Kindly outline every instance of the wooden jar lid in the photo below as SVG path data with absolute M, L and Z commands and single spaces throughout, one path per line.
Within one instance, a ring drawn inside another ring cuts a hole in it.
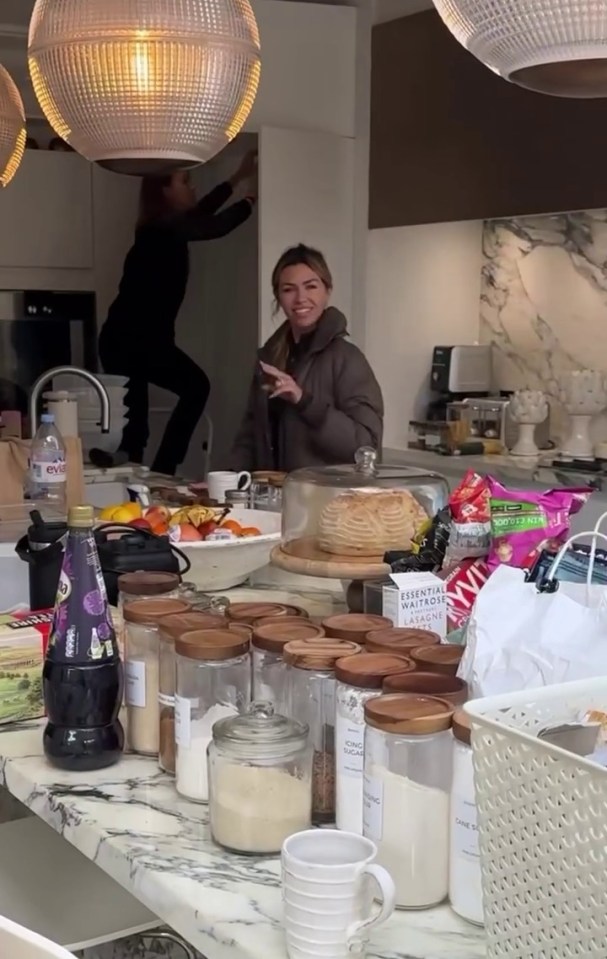
M 364 705 L 365 720 L 368 725 L 386 732 L 414 735 L 426 735 L 447 730 L 451 727 L 454 708 L 451 704 L 439 698 L 404 694 L 389 694 L 372 699 Z
M 454 714 L 453 719 L 453 735 L 458 741 L 466 745 L 470 746 L 471 742 L 472 724 L 470 715 L 462 709 L 458 709 Z
M 415 666 L 412 662 L 404 657 L 387 653 L 369 653 L 363 650 L 360 654 L 339 659 L 335 665 L 335 673 L 337 681 L 362 689 L 382 689 L 383 683 L 386 677 L 394 673 L 401 673 L 405 670 L 414 670 Z
M 156 599 L 135 600 L 123 606 L 123 617 L 125 622 L 134 624 L 156 626 L 163 617 L 174 614 L 182 614 L 191 610 L 190 604 L 182 600 L 160 598 Z
M 418 694 L 440 698 L 456 706 L 460 706 L 467 701 L 468 695 L 467 683 L 455 676 L 439 673 L 426 672 L 415 669 L 414 671 L 404 672 L 390 675 L 385 678 L 382 689 L 386 693 L 399 693 Z
M 231 659 L 244 655 L 249 652 L 250 644 L 249 640 L 244 634 L 230 629 L 207 629 L 190 631 L 182 634 L 175 644 L 176 654 L 189 659 L 203 661 L 219 661 Z
M 253 630 L 252 644 L 255 648 L 276 653 L 282 653 L 286 644 L 296 640 L 320 638 L 324 637 L 324 631 L 322 627 L 301 617 L 277 617 L 257 622 Z
M 410 650 L 423 646 L 440 644 L 441 640 L 437 633 L 422 629 L 390 626 L 385 628 L 370 631 L 366 637 L 365 646 L 368 651 L 385 652 L 406 651 L 407 656 Z
M 258 620 L 263 618 L 289 616 L 298 616 L 307 618 L 307 612 L 299 607 L 283 604 L 266 602 L 258 602 L 244 603 L 232 603 L 227 611 L 227 616 L 229 620 L 236 622 L 252 625 Z
M 163 616 L 159 624 L 159 632 L 163 639 L 174 642 L 183 634 L 190 631 L 212 628 L 221 628 L 227 625 L 223 616 L 206 613 L 200 610 L 190 610 Z
M 326 635 L 333 638 L 350 640 L 359 643 L 364 643 L 369 632 L 380 628 L 391 627 L 391 621 L 385 617 L 366 613 L 349 613 L 330 616 L 322 622 Z
M 442 644 L 438 646 L 423 646 L 412 650 L 409 654 L 420 670 L 445 674 L 455 676 L 464 652 L 464 647 L 453 644 Z
M 179 586 L 181 578 L 178 574 L 158 571 L 139 571 L 137 572 L 123 573 L 118 578 L 117 583 L 119 591 L 134 596 L 146 596 L 161 595 L 176 590 Z
M 362 647 L 354 642 L 326 637 L 293 640 L 285 645 L 283 651 L 284 661 L 291 666 L 309 670 L 333 671 L 337 661 L 342 658 L 360 654 Z

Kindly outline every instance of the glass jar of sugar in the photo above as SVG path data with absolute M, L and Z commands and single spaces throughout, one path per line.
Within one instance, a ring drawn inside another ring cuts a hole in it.
M 221 627 L 225 622 L 223 617 L 196 610 L 190 610 L 162 617 L 159 623 L 159 690 L 158 694 L 159 710 L 159 748 L 158 759 L 160 768 L 170 774 L 175 774 L 175 736 L 174 709 L 175 687 L 175 642 L 186 632 L 196 630 Z
M 180 598 L 180 576 L 175 573 L 147 571 L 124 573 L 118 577 L 118 608 L 121 612 L 125 604 L 135 601 L 147 599 L 152 600 L 159 598 L 167 599 Z
M 453 910 L 464 919 L 479 925 L 483 925 L 482 885 L 476 799 L 475 795 L 471 741 L 471 719 L 463 710 L 457 710 L 453 718 L 453 775 L 450 804 L 450 853 L 449 896 Z
M 365 721 L 363 811 L 363 834 L 377 843 L 377 862 L 388 870 L 395 883 L 397 907 L 423 910 L 440 903 L 447 897 L 449 878 L 449 795 L 451 786 L 453 746 L 450 730 L 454 708 L 447 702 L 431 697 L 390 693 L 367 702 L 364 707 Z
M 133 751 L 147 755 L 158 755 L 159 747 L 159 634 L 158 625 L 160 620 L 167 615 L 185 612 L 191 608 L 183 600 L 162 598 L 132 601 L 126 604 L 123 610 L 125 626 L 125 698 L 127 713 L 128 746 Z
M 283 655 L 287 665 L 286 698 L 288 715 L 307 725 L 313 750 L 312 819 L 315 824 L 332 823 L 335 817 L 335 693 L 336 689 L 335 664 L 340 658 L 360 654 L 362 647 L 351 641 L 320 637 L 292 641 L 286 644 Z
M 244 713 L 250 702 L 251 667 L 248 635 L 242 631 L 225 628 L 199 630 L 185 633 L 175 642 L 176 662 L 176 692 L 175 701 L 176 787 L 179 794 L 193 801 L 208 802 L 207 748 L 211 742 L 213 726 L 218 720 Z
M 271 703 L 258 702 L 253 704 L 245 715 L 220 720 L 213 728 L 213 739 L 208 751 L 209 811 L 211 832 L 215 842 L 235 853 L 255 855 L 278 854 L 286 837 L 296 832 L 310 828 L 311 822 L 312 786 L 312 749 L 308 742 L 308 728 L 305 724 L 275 713 Z
M 252 660 L 252 700 L 272 702 L 277 712 L 285 711 L 286 707 L 285 697 L 286 667 L 283 657 L 284 648 L 287 643 L 298 639 L 317 638 L 325 636 L 323 628 L 301 617 L 272 617 L 257 621 L 253 630 L 251 650 Z
M 364 715 L 364 706 L 366 702 L 381 695 L 385 677 L 415 668 L 406 657 L 384 653 L 363 653 L 338 660 L 335 666 L 336 686 L 336 714 L 335 737 L 336 771 L 336 824 L 338 829 L 363 834 L 363 767 L 365 722 Z

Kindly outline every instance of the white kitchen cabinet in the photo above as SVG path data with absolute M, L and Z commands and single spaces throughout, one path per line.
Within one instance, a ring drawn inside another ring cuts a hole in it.
M 0 267 L 35 269 L 93 269 L 93 243 L 91 193 L 91 165 L 75 154 L 59 152 L 27 150 L 20 168 L 8 187 L 0 191 Z

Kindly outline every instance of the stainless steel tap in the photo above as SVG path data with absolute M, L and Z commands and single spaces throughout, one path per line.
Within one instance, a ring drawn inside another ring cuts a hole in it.
M 110 429 L 110 403 L 108 394 L 104 386 L 95 375 L 83 369 L 67 365 L 56 367 L 42 374 L 33 385 L 30 396 L 30 427 L 32 439 L 35 435 L 37 427 L 37 411 L 40 394 L 44 388 L 56 376 L 64 374 L 70 374 L 81 377 L 93 386 L 99 397 L 101 409 L 101 433 L 108 433 Z

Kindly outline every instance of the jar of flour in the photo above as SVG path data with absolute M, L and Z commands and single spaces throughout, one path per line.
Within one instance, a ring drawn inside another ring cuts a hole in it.
M 377 862 L 387 869 L 394 881 L 396 889 L 396 905 L 401 908 L 422 909 L 437 905 L 447 898 L 449 879 L 449 800 L 451 784 L 453 748 L 450 730 L 454 708 L 444 700 L 420 695 L 388 694 L 371 700 L 364 705 L 365 723 L 363 805 L 363 828 L 365 837 L 373 840 L 378 846 Z

